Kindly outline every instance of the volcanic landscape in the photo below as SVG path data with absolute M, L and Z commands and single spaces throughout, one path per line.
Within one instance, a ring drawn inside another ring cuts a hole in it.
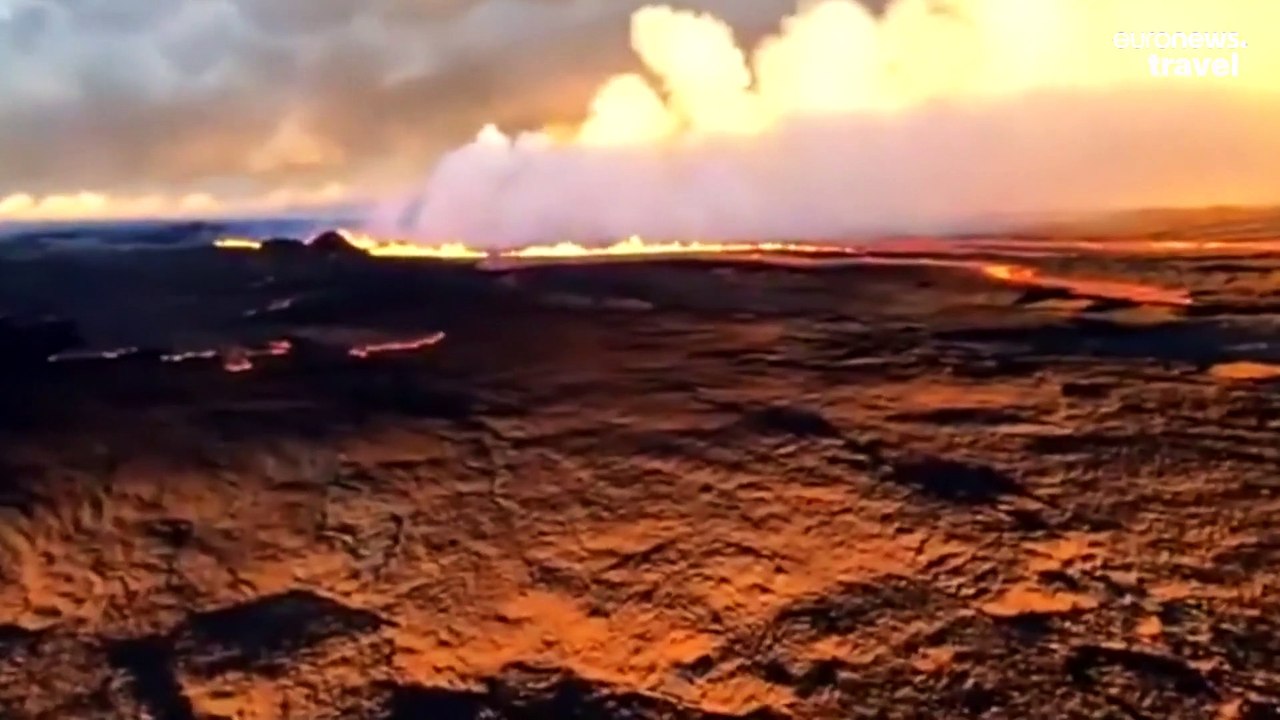
M 1059 227 L 1010 236 L 871 242 L 848 252 L 713 253 L 557 261 L 372 257 L 330 233 L 314 242 L 133 251 L 61 251 L 37 237 L 7 241 L 0 271 L 0 717 L 9 718 L 317 719 L 518 718 L 1270 718 L 1280 716 L 1280 333 L 1280 213 L 1207 212 L 1144 216 L 1107 227 Z

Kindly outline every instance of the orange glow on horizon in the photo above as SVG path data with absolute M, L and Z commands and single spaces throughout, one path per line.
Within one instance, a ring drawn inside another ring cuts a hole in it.
M 336 232 L 355 248 L 373 257 L 396 258 L 418 258 L 448 260 L 480 260 L 496 258 L 529 259 L 623 258 L 627 257 L 769 253 L 835 254 L 842 255 L 860 254 L 861 250 L 845 245 L 806 243 L 758 242 L 719 242 L 687 241 L 653 242 L 634 236 L 607 245 L 595 247 L 574 243 L 535 245 L 503 251 L 489 251 L 473 248 L 463 243 L 450 243 L 427 245 L 407 240 L 385 239 L 341 228 Z M 263 242 L 247 238 L 229 237 L 215 241 L 215 247 L 227 250 L 262 250 Z
M 831 244 L 766 242 L 649 241 L 633 236 L 608 245 L 594 247 L 568 242 L 487 252 L 458 242 L 432 246 L 404 240 L 386 240 L 347 230 L 337 230 L 352 246 L 373 257 L 388 258 L 412 258 L 457 261 L 507 260 L 556 263 L 575 261 L 713 257 L 720 256 L 769 262 L 796 255 L 827 256 L 830 262 L 904 263 L 966 268 L 1006 284 L 1058 288 L 1083 296 L 1127 300 L 1146 304 L 1186 306 L 1194 302 L 1186 290 L 1125 281 L 1047 275 L 1032 266 L 962 260 L 963 246 L 947 251 L 945 246 L 934 247 L 935 254 L 953 257 L 920 258 L 912 253 L 921 249 L 919 240 L 907 240 L 896 246 L 890 242 L 876 248 L 876 254 L 855 246 Z M 1141 244 L 1142 249 L 1160 254 L 1194 253 L 1222 243 L 1149 241 Z M 226 238 L 214 244 L 222 250 L 259 250 L 262 243 L 242 238 Z M 393 343 L 387 347 L 353 348 L 351 354 L 363 358 L 362 353 L 408 349 Z M 814 265 L 823 264 L 823 258 L 814 258 Z M 1051 242 L 1045 242 L 1048 248 L 1058 247 Z

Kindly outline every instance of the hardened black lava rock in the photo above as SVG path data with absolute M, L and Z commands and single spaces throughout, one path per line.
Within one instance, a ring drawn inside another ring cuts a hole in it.
M 74 321 L 56 317 L 0 316 L 0 366 L 13 367 L 44 363 L 51 355 L 83 346 L 83 340 Z

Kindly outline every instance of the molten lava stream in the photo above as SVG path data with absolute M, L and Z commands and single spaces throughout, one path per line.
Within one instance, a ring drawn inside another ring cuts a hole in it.
M 482 259 L 488 256 L 487 252 L 471 248 L 461 243 L 446 243 L 434 246 L 421 244 L 405 240 L 383 239 L 349 230 L 341 229 L 336 232 L 354 247 L 374 257 L 398 257 L 411 258 L 415 257 L 451 260 L 467 260 Z
M 796 253 L 815 254 L 822 253 L 849 254 L 856 251 L 847 246 L 800 243 L 758 242 L 726 242 L 680 241 L 658 242 L 647 241 L 638 236 L 632 236 L 613 244 L 600 247 L 589 247 L 574 243 L 560 243 L 552 245 L 535 245 L 499 253 L 500 257 L 514 259 L 558 259 L 700 255 L 747 254 L 759 253 Z
M 373 257 L 451 260 L 510 260 L 565 261 L 615 258 L 620 259 L 670 256 L 795 254 L 800 255 L 860 255 L 869 248 L 845 244 L 801 242 L 765 242 L 649 241 L 635 235 L 609 245 L 591 246 L 568 242 L 527 246 L 501 251 L 480 250 L 459 242 L 428 245 L 404 239 L 382 238 L 345 229 L 334 231 L 353 247 Z M 922 254 L 941 256 L 962 256 L 989 252 L 1030 257 L 1051 257 L 1071 253 L 1189 255 L 1223 252 L 1265 254 L 1280 252 L 1280 239 L 1194 240 L 1160 240 L 1121 238 L 1102 240 L 989 238 L 956 240 L 947 238 L 887 238 L 874 244 L 874 252 L 885 255 Z M 214 246 L 223 250 L 257 251 L 265 247 L 263 242 L 252 238 L 226 237 L 215 241 Z
M 337 230 L 338 234 L 351 246 L 373 257 L 398 258 L 421 258 L 445 260 L 492 260 L 497 258 L 520 261 L 566 261 L 600 259 L 650 258 L 670 256 L 789 254 L 820 254 L 849 255 L 861 253 L 858 249 L 845 245 L 808 243 L 757 242 L 651 241 L 635 236 L 611 244 L 596 247 L 567 242 L 547 245 L 534 245 L 503 251 L 486 251 L 473 248 L 463 243 L 448 243 L 437 245 L 426 245 L 404 240 L 384 239 L 348 230 Z M 263 242 L 245 238 L 227 237 L 214 242 L 216 248 L 230 250 L 255 251 L 263 249 Z
M 445 260 L 476 260 L 488 257 L 489 253 L 471 248 L 459 243 L 449 243 L 433 246 L 425 245 L 402 240 L 380 239 L 367 235 L 345 230 L 336 231 L 352 248 L 374 257 L 401 258 L 421 258 Z M 214 245 L 217 249 L 236 251 L 261 251 L 265 243 L 255 239 L 235 237 L 227 237 L 215 240 Z M 312 241 L 308 241 L 303 245 L 310 245 Z
M 646 241 L 636 235 L 609 245 L 594 247 L 573 243 L 528 246 L 504 251 L 487 252 L 459 243 L 430 246 L 399 240 L 384 240 L 342 229 L 337 233 L 355 248 L 374 257 L 425 258 L 443 260 L 479 260 L 483 269 L 508 270 L 526 265 L 672 258 L 731 257 L 739 260 L 800 267 L 813 267 L 847 264 L 913 264 L 970 268 L 1005 283 L 1063 289 L 1084 296 L 1133 301 L 1146 304 L 1189 305 L 1192 301 L 1187 291 L 1132 282 L 1045 275 L 1031 266 L 978 262 L 957 257 L 968 244 L 928 239 L 916 239 L 874 247 L 881 256 L 870 255 L 866 249 L 836 244 L 763 242 Z M 261 243 L 240 238 L 228 238 L 215 243 L 220 249 L 260 250 Z M 1198 251 L 1210 245 L 1202 243 L 1167 244 L 1146 243 L 1140 247 L 1173 251 Z M 934 249 L 935 257 L 892 257 L 898 252 L 909 252 L 913 250 Z M 351 353 L 362 358 L 357 347 Z
M 219 249 L 232 250 L 243 250 L 256 251 L 261 249 L 264 244 L 260 241 L 248 238 L 232 237 L 220 238 L 214 241 L 214 246 Z
M 289 340 L 282 339 L 270 341 L 265 348 L 248 349 L 244 348 L 235 348 L 222 354 L 224 370 L 235 373 L 250 371 L 254 366 L 253 359 L 259 357 L 278 357 L 287 355 L 294 349 L 292 344 Z
M 415 351 L 432 346 L 443 340 L 445 336 L 443 332 L 437 332 L 411 340 L 391 341 L 355 346 L 349 349 L 348 354 L 354 357 L 363 359 L 378 354 Z
M 977 266 L 984 275 L 1010 284 L 1061 289 L 1081 296 L 1131 301 L 1143 304 L 1185 306 L 1193 304 L 1192 298 L 1186 290 L 1122 281 L 1044 275 L 1037 269 L 1025 266 L 986 263 Z

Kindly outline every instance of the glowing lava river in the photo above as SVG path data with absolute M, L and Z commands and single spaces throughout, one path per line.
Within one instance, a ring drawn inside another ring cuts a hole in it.
M 512 270 L 527 264 L 591 263 L 675 259 L 719 259 L 800 267 L 816 267 L 852 264 L 930 265 L 974 270 L 989 278 L 1014 285 L 1057 289 L 1081 296 L 1157 305 L 1191 305 L 1191 296 L 1183 290 L 1127 281 L 1046 275 L 1032 266 L 976 260 L 966 256 L 994 252 L 1006 255 L 1052 256 L 1055 252 L 1144 251 L 1162 254 L 1196 254 L 1222 248 L 1221 242 L 1120 244 L 1116 249 L 1069 243 L 998 241 L 959 242 L 927 238 L 907 238 L 861 244 L 786 242 L 647 241 L 635 235 L 611 244 L 591 246 L 567 242 L 488 251 L 457 243 L 427 245 L 406 240 L 384 239 L 349 230 L 337 230 L 332 233 L 354 249 L 374 258 L 412 258 L 476 263 L 481 270 Z M 223 250 L 261 251 L 265 243 L 252 238 L 220 238 L 214 245 Z

